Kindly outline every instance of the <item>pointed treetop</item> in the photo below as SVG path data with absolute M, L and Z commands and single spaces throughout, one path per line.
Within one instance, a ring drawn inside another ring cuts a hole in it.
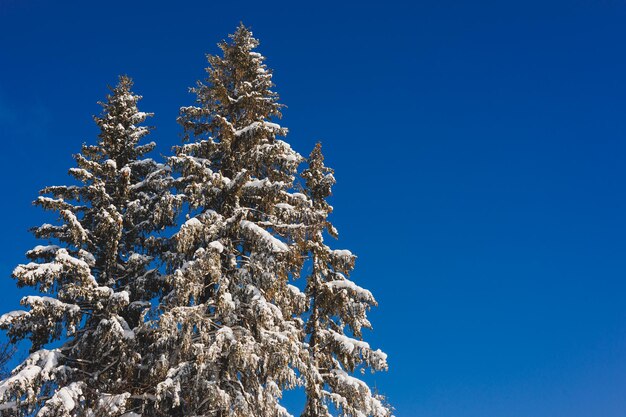
M 311 198 L 315 204 L 328 209 L 328 213 L 332 211 L 332 207 L 328 206 L 324 200 L 332 194 L 332 187 L 335 183 L 332 169 L 324 165 L 324 156 L 322 152 L 322 146 L 319 141 L 313 150 L 310 154 L 308 161 L 308 168 L 303 171 L 302 175 L 306 182 Z
M 208 85 L 201 84 L 194 91 L 200 96 L 205 94 L 209 96 L 209 102 L 214 104 L 215 113 L 222 116 L 237 129 L 245 127 L 254 122 L 259 122 L 272 117 L 282 117 L 280 109 L 284 106 L 278 103 L 279 97 L 277 93 L 271 90 L 274 85 L 272 81 L 272 72 L 264 63 L 265 57 L 254 50 L 259 46 L 259 42 L 248 28 L 241 23 L 234 33 L 229 36 L 229 41 L 221 41 L 218 45 L 224 56 L 207 55 L 210 66 L 207 70 L 208 76 L 207 80 Z M 206 103 L 201 97 L 201 102 Z
M 244 170 L 256 178 L 268 177 L 273 181 L 291 181 L 301 159 L 286 143 L 276 138 L 286 136 L 288 129 L 276 123 L 275 119 L 280 118 L 283 105 L 279 103 L 279 95 L 273 91 L 272 72 L 264 63 L 265 57 L 253 50 L 259 44 L 248 28 L 241 24 L 229 40 L 219 43 L 222 55 L 208 55 L 207 77 L 190 90 L 196 94 L 196 105 L 182 107 L 178 121 L 184 128 L 185 140 L 192 142 L 179 150 L 211 161 L 213 169 L 220 168 L 222 174 L 231 179 Z
M 229 34 L 228 36 L 232 41 L 232 43 L 242 49 L 249 51 L 259 46 L 260 45 L 260 41 L 254 37 L 252 32 L 249 27 L 245 26 L 241 21 L 236 30 L 233 34 Z M 220 43 L 220 47 L 227 44 L 224 40 Z
M 106 97 L 106 101 L 97 103 L 102 106 L 101 116 L 94 116 L 94 120 L 100 129 L 98 145 L 102 158 L 114 160 L 120 167 L 153 149 L 154 145 L 137 146 L 139 141 L 148 134 L 151 128 L 137 125 L 143 122 L 154 114 L 138 111 L 137 104 L 143 97 L 133 93 L 131 89 L 133 85 L 132 79 L 126 75 L 121 75 L 117 85 L 109 88 L 110 92 Z

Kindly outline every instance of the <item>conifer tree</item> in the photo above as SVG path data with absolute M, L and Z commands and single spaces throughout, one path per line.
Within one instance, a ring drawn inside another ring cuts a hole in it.
M 75 155 L 77 166 L 69 171 L 80 185 L 45 187 L 34 204 L 59 214 L 60 225 L 45 224 L 33 230 L 36 237 L 49 240 L 51 244 L 38 246 L 26 253 L 32 262 L 18 266 L 12 273 L 19 286 L 29 286 L 44 295 L 26 296 L 21 303 L 28 309 L 5 314 L 0 319 L 0 324 L 14 341 L 30 339 L 30 356 L 0 384 L 0 410 L 9 410 L 20 415 L 55 416 L 120 416 L 130 409 L 135 398 L 141 398 L 145 391 L 141 347 L 146 345 L 144 317 L 150 306 L 150 300 L 159 294 L 161 277 L 154 261 L 161 250 L 162 242 L 154 233 L 172 223 L 177 200 L 169 192 L 171 180 L 168 167 L 144 156 L 155 147 L 155 143 L 138 144 L 149 132 L 149 127 L 139 126 L 151 114 L 138 111 L 137 104 L 141 97 L 131 92 L 132 80 L 124 75 L 102 104 L 102 115 L 94 119 L 100 130 L 97 145 L 83 145 L 81 153 Z M 62 343 L 56 348 L 47 347 L 53 342 Z
M 348 250 L 333 250 L 324 243 L 324 231 L 333 237 L 338 238 L 337 230 L 327 219 L 333 208 L 326 201 L 335 182 L 333 171 L 325 166 L 319 142 L 308 159 L 308 167 L 301 173 L 306 183 L 306 193 L 312 204 L 313 213 L 309 236 L 305 242 L 312 261 L 311 272 L 307 278 L 306 293 L 310 301 L 306 332 L 307 347 L 309 351 L 309 361 L 304 376 L 306 383 L 306 404 L 302 417 L 330 417 L 333 407 L 343 416 L 364 416 L 387 417 L 392 412 L 381 396 L 373 394 L 365 382 L 351 375 L 357 369 L 364 371 L 366 366 L 373 370 L 387 370 L 386 354 L 379 350 L 372 350 L 368 343 L 362 340 L 362 328 L 372 328 L 365 314 L 376 302 L 370 291 L 360 287 L 348 278 L 354 266 L 356 257 Z
M 190 216 L 173 239 L 169 278 L 172 291 L 164 298 L 158 328 L 161 333 L 157 345 L 162 353 L 162 380 L 157 389 L 158 408 L 163 416 L 213 415 L 220 416 L 281 416 L 289 413 L 278 403 L 283 390 L 294 387 L 299 381 L 297 373 L 307 357 L 302 344 L 302 321 L 298 316 L 305 307 L 306 296 L 288 281 L 298 274 L 302 266 L 300 247 L 305 230 L 301 209 L 309 204 L 305 195 L 292 191 L 298 165 L 302 159 L 287 143 L 277 138 L 288 132 L 274 121 L 281 116 L 277 93 L 272 91 L 272 75 L 263 62 L 265 58 L 254 50 L 259 43 L 242 24 L 228 41 L 218 44 L 224 56 L 208 56 L 207 80 L 191 90 L 196 94 L 196 106 L 182 108 L 179 120 L 190 142 L 177 149 L 170 161 L 180 174 L 177 184 L 190 209 Z

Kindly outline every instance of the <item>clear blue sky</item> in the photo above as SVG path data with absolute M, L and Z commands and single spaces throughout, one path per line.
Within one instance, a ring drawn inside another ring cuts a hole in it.
M 163 153 L 181 140 L 175 120 L 179 106 L 193 103 L 186 89 L 203 76 L 205 52 L 216 53 L 215 43 L 234 30 L 240 20 L 252 27 L 275 74 L 277 89 L 287 107 L 282 124 L 292 129 L 287 140 L 303 155 L 322 139 L 328 163 L 336 169 L 334 221 L 342 236 L 338 245 L 359 254 L 354 280 L 373 291 L 381 305 L 370 315 L 375 328 L 367 340 L 389 353 L 391 371 L 375 377 L 376 386 L 390 397 L 399 417 L 622 417 L 626 415 L 626 7 L 624 1 L 567 1 L 481 2 L 469 1 L 301 2 L 195 1 L 163 2 L 0 0 L 0 180 L 1 192 L 0 283 L 2 311 L 16 308 L 20 296 L 9 273 L 35 242 L 25 230 L 49 219 L 30 204 L 42 186 L 67 182 L 66 172 L 83 141 L 93 142 L 97 131 L 90 117 L 117 75 L 125 72 L 136 79 L 136 91 L 144 95 L 141 109 L 156 112 L 154 138 Z

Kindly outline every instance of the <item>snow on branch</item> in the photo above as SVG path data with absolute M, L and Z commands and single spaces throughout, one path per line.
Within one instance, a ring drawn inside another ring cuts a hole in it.
M 83 382 L 73 382 L 67 386 L 63 387 L 56 391 L 54 395 L 47 401 L 37 414 L 37 417 L 73 417 L 77 414 L 71 412 L 77 407 L 77 403 L 82 399 L 83 392 L 82 391 L 84 384 Z
M 379 397 L 373 394 L 367 384 L 359 379 L 350 375 L 341 369 L 332 369 L 329 384 L 333 389 L 334 393 L 324 392 L 336 406 L 341 407 L 344 415 L 350 415 L 380 417 L 388 417 L 391 411 L 384 405 Z
M 359 286 L 352 281 L 347 279 L 342 279 L 340 280 L 335 280 L 324 283 L 325 286 L 334 291 L 346 290 L 354 296 L 361 301 L 371 304 L 375 305 L 376 301 L 370 291 Z M 338 272 L 337 275 L 341 275 Z
M 254 133 L 259 130 L 265 131 L 274 135 L 279 135 L 283 136 L 287 134 L 287 129 L 282 127 L 275 123 L 264 121 L 260 122 L 253 122 L 247 126 L 243 128 L 239 129 L 234 132 L 234 135 L 238 137 L 250 133 Z
M 60 247 L 56 245 L 36 245 L 33 249 L 26 252 L 26 256 L 31 259 L 44 258 L 49 258 L 55 256 Z
M 273 252 L 285 252 L 289 251 L 289 247 L 283 242 L 274 236 L 269 232 L 261 227 L 252 222 L 245 220 L 240 221 L 240 225 L 244 230 L 248 232 L 249 236 L 252 238 L 258 239 L 260 241 Z
M 60 213 L 61 215 L 66 221 L 73 238 L 79 244 L 88 240 L 88 235 L 87 231 L 83 228 L 81 223 L 73 212 L 69 210 L 62 210 Z
M 59 366 L 59 360 L 62 356 L 59 350 L 47 350 L 43 349 L 33 353 L 15 370 L 11 376 L 0 382 L 0 404 L 13 403 L 13 408 L 17 408 L 17 403 L 20 402 L 32 403 L 36 401 L 41 388 L 44 383 L 54 380 L 58 380 L 60 375 L 66 371 L 66 366 Z

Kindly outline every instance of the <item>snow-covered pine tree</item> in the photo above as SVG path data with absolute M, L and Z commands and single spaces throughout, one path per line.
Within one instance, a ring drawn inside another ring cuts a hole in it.
M 310 300 L 306 331 L 309 354 L 308 366 L 303 373 L 306 384 L 306 405 L 302 417 L 322 417 L 331 416 L 331 410 L 337 410 L 341 416 L 363 416 L 386 417 L 392 413 L 382 397 L 373 393 L 366 383 L 353 375 L 355 370 L 364 370 L 366 366 L 373 370 L 387 370 L 386 354 L 379 350 L 373 350 L 362 338 L 362 328 L 372 328 L 365 314 L 376 302 L 370 291 L 360 287 L 347 277 L 354 267 L 355 257 L 349 250 L 333 250 L 324 243 L 324 232 L 336 238 L 337 231 L 327 218 L 333 209 L 326 201 L 335 182 L 333 171 L 325 166 L 319 142 L 310 155 L 307 168 L 301 173 L 306 183 L 306 194 L 312 203 L 313 213 L 310 234 L 306 240 L 306 247 L 312 261 L 311 273 L 307 277 L 306 293 Z
M 299 383 L 297 370 L 302 369 L 308 356 L 302 345 L 303 321 L 298 316 L 305 309 L 306 299 L 304 293 L 288 283 L 302 268 L 301 246 L 305 235 L 305 219 L 301 217 L 310 203 L 304 194 L 294 192 L 294 181 L 301 158 L 288 144 L 277 138 L 286 134 L 288 130 L 271 121 L 281 116 L 277 93 L 272 91 L 272 75 L 264 63 L 264 57 L 255 50 L 259 43 L 242 24 L 228 40 L 219 44 L 223 56 L 208 56 L 207 80 L 191 90 L 196 94 L 196 105 L 182 108 L 179 120 L 187 135 L 188 143 L 178 148 L 170 162 L 180 174 L 178 185 L 190 209 L 190 216 L 173 238 L 175 249 L 171 255 L 170 293 L 164 299 L 158 325 L 161 340 L 154 346 L 163 358 L 155 369 L 162 372 L 157 389 L 157 408 L 162 416 L 287 416 L 287 411 L 278 403 L 283 391 Z
M 41 295 L 26 296 L 21 303 L 29 309 L 5 314 L 0 319 L 0 327 L 7 329 L 12 340 L 31 339 L 31 354 L 8 378 L 0 382 L 0 410 L 11 410 L 19 415 L 56 416 L 132 416 L 133 403 L 141 400 L 149 388 L 143 380 L 147 374 L 140 351 L 150 333 L 144 324 L 144 315 L 161 287 L 159 272 L 154 266 L 154 258 L 160 251 L 160 239 L 153 233 L 173 223 L 177 199 L 168 192 L 172 182 L 168 167 L 143 156 L 154 148 L 154 143 L 138 144 L 149 132 L 149 128 L 140 125 L 150 114 L 137 110 L 137 102 L 142 98 L 131 92 L 132 80 L 124 75 L 102 105 L 102 116 L 94 118 L 100 130 L 97 145 L 83 145 L 82 153 L 75 155 L 77 166 L 69 171 L 80 185 L 46 187 L 34 204 L 59 214 L 61 225 L 45 224 L 33 230 L 36 237 L 49 240 L 51 244 L 35 247 L 26 254 L 33 262 L 16 267 L 13 274 L 19 285 L 34 287 Z M 61 347 L 50 348 L 52 342 Z

